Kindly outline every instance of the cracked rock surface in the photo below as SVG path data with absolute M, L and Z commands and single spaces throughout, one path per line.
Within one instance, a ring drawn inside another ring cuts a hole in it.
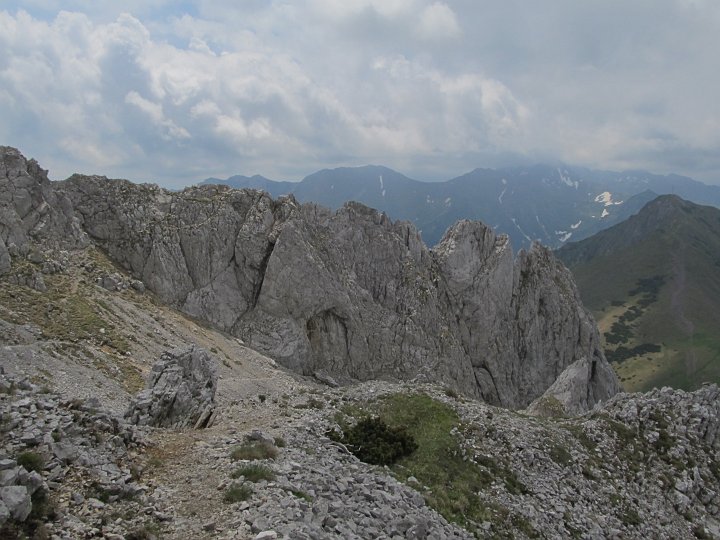
M 618 383 L 603 355 L 596 325 L 582 304 L 569 272 L 544 248 L 538 245 L 514 258 L 508 240 L 480 222 L 459 221 L 432 250 L 426 247 L 411 224 L 391 221 L 385 215 L 354 202 L 335 212 L 313 205 L 299 205 L 291 198 L 272 199 L 263 192 L 214 186 L 190 187 L 179 193 L 104 177 L 75 175 L 63 182 L 52 184 L 37 163 L 26 160 L 17 150 L 2 146 L 0 163 L 4 197 L 0 202 L 0 273 L 39 290 L 47 289 L 44 276 L 30 254 L 35 247 L 75 249 L 92 242 L 134 278 L 138 290 L 147 288 L 164 302 L 237 337 L 296 372 L 340 383 L 373 379 L 435 381 L 451 386 L 464 394 L 506 407 L 521 408 L 541 396 L 567 368 L 584 357 L 588 363 L 584 399 L 569 404 L 572 409 L 588 408 L 618 392 Z M 111 271 L 100 280 L 103 287 L 118 288 L 117 279 Z M 56 260 L 41 253 L 41 260 Z

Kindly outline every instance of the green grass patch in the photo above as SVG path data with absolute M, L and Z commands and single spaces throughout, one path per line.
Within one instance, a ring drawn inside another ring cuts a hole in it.
M 230 457 L 234 460 L 253 460 L 274 459 L 278 454 L 278 449 L 272 444 L 265 442 L 250 442 L 235 447 L 231 450 Z
M 18 455 L 16 460 L 18 465 L 22 466 L 28 471 L 35 471 L 41 474 L 45 466 L 45 461 L 42 455 L 32 451 L 24 451 Z
M 271 481 L 275 479 L 275 473 L 268 467 L 256 464 L 247 464 L 249 465 L 244 465 L 237 468 L 231 473 L 231 478 L 235 479 L 243 477 L 250 482 L 258 482 L 263 480 L 267 481 Z
M 554 443 L 551 447 L 549 451 L 549 457 L 557 464 L 563 466 L 569 465 L 572 461 L 572 455 L 563 445 L 558 443 Z
M 424 394 L 402 394 L 398 393 L 381 398 L 369 407 L 390 427 L 403 427 L 416 441 L 417 449 L 411 454 L 398 460 L 392 467 L 393 473 L 403 481 L 413 475 L 420 484 L 429 488 L 423 494 L 428 504 L 439 512 L 447 519 L 471 530 L 479 531 L 479 525 L 484 521 L 494 522 L 494 533 L 514 528 L 509 511 L 505 507 L 484 499 L 481 494 L 493 482 L 504 483 L 510 493 L 524 493 L 526 488 L 505 465 L 488 456 L 477 456 L 477 462 L 464 458 L 459 442 L 452 432 L 463 428 L 458 415 L 452 407 Z
M 0 315 L 15 324 L 32 323 L 40 327 L 47 338 L 73 342 L 84 340 L 91 340 L 107 345 L 123 355 L 130 349 L 127 341 L 104 316 L 103 308 L 93 298 L 93 292 L 84 285 L 74 288 L 70 278 L 60 274 L 44 276 L 48 290 L 42 293 L 24 286 L 15 286 L 5 282 L 0 282 L 0 304 L 2 308 Z
M 228 488 L 225 492 L 223 496 L 223 501 L 226 503 L 231 504 L 243 501 L 249 499 L 253 492 L 252 488 L 249 486 L 244 484 L 242 485 L 234 485 Z

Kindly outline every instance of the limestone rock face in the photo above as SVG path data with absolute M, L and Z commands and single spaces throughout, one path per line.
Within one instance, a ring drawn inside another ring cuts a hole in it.
M 145 286 L 172 306 L 243 339 L 247 344 L 296 371 L 341 384 L 353 380 L 384 379 L 420 380 L 446 384 L 468 395 L 513 408 L 524 407 L 541 395 L 569 365 L 584 357 L 597 366 L 606 366 L 595 322 L 583 307 L 569 272 L 545 249 L 537 245 L 514 258 L 508 240 L 479 222 L 462 221 L 451 228 L 433 251 L 424 246 L 417 231 L 410 223 L 392 222 L 387 216 L 357 203 L 349 203 L 335 213 L 312 204 L 300 205 L 291 197 L 273 200 L 264 192 L 207 185 L 170 193 L 155 186 L 77 175 L 54 185 L 38 172 L 35 182 L 57 200 L 69 220 Z M 614 394 L 618 388 L 616 379 L 596 379 L 597 370 L 590 370 L 587 407 Z
M 190 427 L 201 428 L 208 427 L 213 419 L 215 393 L 217 386 L 217 375 L 213 360 L 206 350 L 193 346 L 186 349 L 165 352 L 153 367 L 145 390 L 138 393 L 125 415 L 133 424 L 161 427 Z
M 526 409 L 528 413 L 539 416 L 560 416 L 580 414 L 592 408 L 594 404 L 603 401 L 608 394 L 609 389 L 616 388 L 615 393 L 619 391 L 614 373 L 608 364 L 600 362 L 596 359 L 590 360 L 584 357 L 567 367 L 549 388 Z
M 45 246 L 82 247 L 88 244 L 87 235 L 81 229 L 71 203 L 63 194 L 57 192 L 47 176 L 47 171 L 41 169 L 36 161 L 27 159 L 16 149 L 0 145 L 0 275 L 9 272 L 12 258 L 29 254 L 32 241 L 42 241 Z

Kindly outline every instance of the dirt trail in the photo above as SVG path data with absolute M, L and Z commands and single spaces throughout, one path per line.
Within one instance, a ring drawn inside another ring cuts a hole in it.
M 272 361 L 253 351 L 242 347 L 236 350 L 230 367 L 223 366 L 216 399 L 219 409 L 218 421 L 211 428 L 202 430 L 156 430 L 151 437 L 155 446 L 148 452 L 148 466 L 143 476 L 150 485 L 160 487 L 155 493 L 159 511 L 173 517 L 163 525 L 163 538 L 181 540 L 189 538 L 206 539 L 239 539 L 252 538 L 237 508 L 223 503 L 224 487 L 230 479 L 227 459 L 234 445 L 241 443 L 245 435 L 254 430 L 260 430 L 272 436 L 280 435 L 295 413 L 287 410 L 283 400 L 309 386 L 292 375 L 274 367 Z

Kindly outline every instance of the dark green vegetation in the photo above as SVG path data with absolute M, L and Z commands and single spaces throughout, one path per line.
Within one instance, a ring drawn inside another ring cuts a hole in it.
M 480 456 L 474 460 L 466 459 L 458 436 L 453 434 L 462 429 L 470 429 L 461 423 L 459 417 L 453 408 L 424 394 L 392 394 L 368 405 L 367 410 L 348 408 L 344 417 L 337 419 L 346 434 L 350 430 L 348 420 L 355 417 L 367 418 L 368 413 L 376 414 L 390 429 L 401 429 L 411 436 L 417 444 L 416 450 L 397 461 L 391 469 L 398 478 L 404 481 L 413 476 L 424 489 L 423 493 L 427 503 L 449 520 L 474 531 L 482 521 L 493 521 L 501 531 L 505 522 L 508 530 L 519 527 L 527 530 L 526 534 L 532 537 L 536 533 L 523 517 L 512 513 L 489 497 L 485 498 L 482 494 L 494 482 L 501 481 L 510 493 L 518 494 L 526 492 L 525 486 L 516 478 L 509 465 L 496 456 Z
M 403 426 L 390 427 L 381 419 L 377 417 L 367 417 L 360 419 L 354 426 L 346 428 L 339 436 L 336 432 L 329 432 L 330 437 L 343 444 L 361 460 L 367 463 L 378 465 L 389 465 L 393 464 L 403 457 L 408 456 L 414 452 L 418 446 L 414 439 Z
M 20 523 L 11 518 L 0 526 L 0 538 L 5 539 L 42 539 L 50 537 L 46 526 L 46 522 L 55 520 L 57 517 L 55 505 L 51 501 L 46 490 L 43 487 L 34 492 L 31 498 L 32 509 L 29 516 L 24 522 Z
M 566 246 L 555 252 L 573 272 L 585 305 L 591 309 L 603 333 L 607 358 L 612 362 L 626 390 L 641 391 L 666 385 L 686 389 L 696 389 L 705 381 L 720 382 L 720 276 L 720 211 L 715 208 L 696 205 L 674 196 L 661 196 L 645 206 L 637 215 L 586 240 Z
M 41 474 L 45 466 L 45 461 L 42 455 L 38 453 L 30 451 L 24 451 L 17 456 L 17 464 L 23 467 L 28 471 L 35 471 Z

